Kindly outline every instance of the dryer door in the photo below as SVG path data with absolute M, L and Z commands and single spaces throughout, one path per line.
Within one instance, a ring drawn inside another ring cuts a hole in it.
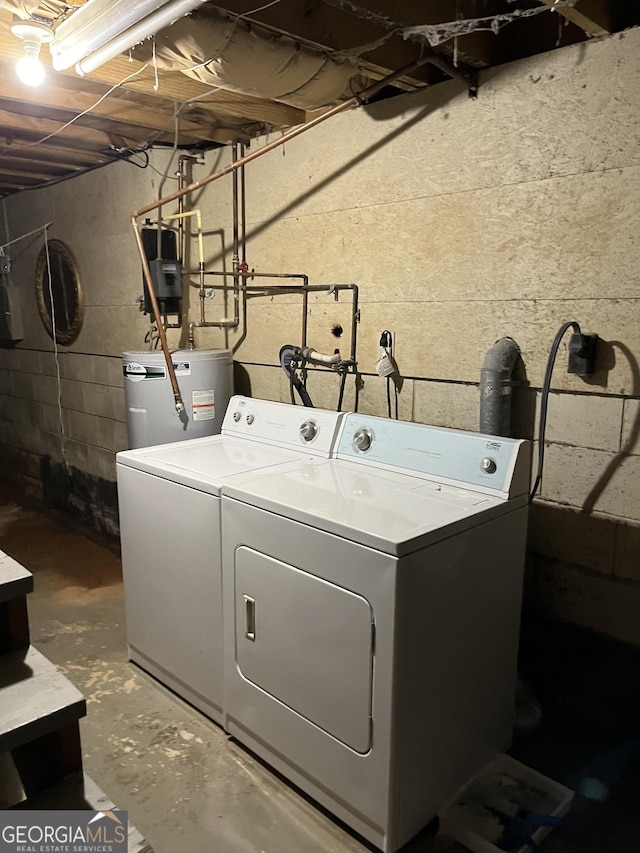
M 372 608 L 365 598 L 330 582 L 245 546 L 239 546 L 235 553 L 236 664 L 243 677 L 292 710 L 359 753 L 366 753 L 371 745 L 373 642 Z

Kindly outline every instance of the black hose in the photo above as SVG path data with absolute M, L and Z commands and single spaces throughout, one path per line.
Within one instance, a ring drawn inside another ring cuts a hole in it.
M 282 367 L 289 378 L 290 383 L 292 403 L 295 403 L 293 392 L 294 386 L 297 391 L 304 406 L 309 407 L 313 407 L 313 403 L 303 383 L 297 375 L 295 371 L 295 365 L 302 360 L 301 352 L 300 348 L 293 345 L 285 345 L 280 349 L 279 356 L 279 360 Z
M 538 462 L 536 478 L 528 500 L 532 502 L 541 481 L 543 469 L 545 448 L 544 442 L 546 427 L 548 400 L 553 369 L 559 346 L 564 335 L 569 328 L 573 328 L 575 334 L 580 334 L 580 325 L 574 321 L 570 321 L 563 324 L 558 331 L 553 342 L 549 355 L 542 389 L 539 428 L 538 435 Z

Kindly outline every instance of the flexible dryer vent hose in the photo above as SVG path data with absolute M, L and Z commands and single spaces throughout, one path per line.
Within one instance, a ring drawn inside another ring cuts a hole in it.
M 519 347 L 511 337 L 503 337 L 497 341 L 486 354 L 481 370 L 480 391 L 480 432 L 507 437 L 511 435 L 511 409 L 512 375 L 520 353 Z

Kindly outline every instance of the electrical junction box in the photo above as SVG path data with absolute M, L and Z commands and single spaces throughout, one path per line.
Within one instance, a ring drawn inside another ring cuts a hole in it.
M 2 255 L 0 259 L 0 346 L 7 346 L 21 341 L 24 336 L 19 288 L 14 285 L 9 276 L 10 266 L 10 257 Z
M 595 373 L 595 364 L 598 338 L 597 334 L 574 333 L 570 338 L 569 347 L 568 372 L 581 376 L 589 375 Z
M 158 231 L 154 228 L 143 228 L 141 232 L 144 252 L 148 262 L 155 294 L 158 301 L 161 312 L 168 314 L 179 314 L 181 310 L 182 286 L 182 266 L 177 253 L 177 239 L 174 231 L 162 230 L 160 236 L 160 242 L 158 246 Z M 153 311 L 146 283 L 143 276 L 144 296 L 144 307 L 145 313 L 149 314 Z
M 182 294 L 182 274 L 181 263 L 176 260 L 167 260 L 159 258 L 150 262 L 150 270 L 156 296 L 159 301 L 164 301 L 168 299 L 179 299 Z

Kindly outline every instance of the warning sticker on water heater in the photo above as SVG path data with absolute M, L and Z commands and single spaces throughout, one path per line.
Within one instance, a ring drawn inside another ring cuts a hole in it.
M 176 376 L 184 376 L 191 375 L 191 366 L 190 362 L 186 361 L 187 362 L 173 362 L 173 366 L 174 370 Z
M 201 421 L 215 418 L 214 390 L 199 390 L 192 392 L 193 421 Z

